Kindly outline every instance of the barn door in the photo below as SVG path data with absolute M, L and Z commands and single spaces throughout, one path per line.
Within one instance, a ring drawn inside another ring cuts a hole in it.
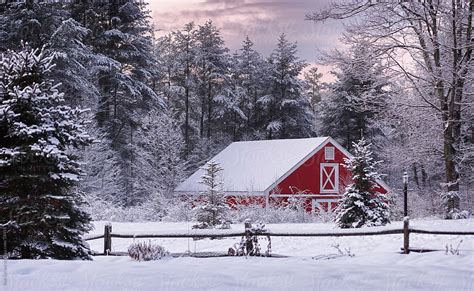
M 338 193 L 339 169 L 339 165 L 336 163 L 321 163 L 320 168 L 320 192 L 323 193 Z

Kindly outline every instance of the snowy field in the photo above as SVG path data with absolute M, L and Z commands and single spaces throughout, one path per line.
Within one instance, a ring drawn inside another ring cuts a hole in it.
M 231 257 L 205 258 L 179 257 L 150 262 L 135 262 L 126 257 L 95 257 L 93 261 L 62 261 L 52 260 L 32 261 L 28 260 L 8 261 L 7 270 L 7 287 L 0 285 L 0 290 L 289 290 L 390 290 L 474 290 L 474 236 L 451 236 L 411 234 L 411 247 L 438 249 L 441 251 L 420 254 L 416 253 L 405 255 L 399 253 L 402 245 L 402 234 L 393 235 L 331 238 L 272 238 L 273 253 L 289 256 L 285 258 Z M 189 249 L 193 252 L 225 251 L 240 238 L 219 239 L 221 240 L 152 239 L 152 242 L 164 245 L 170 252 L 182 253 Z M 146 233 L 188 231 L 190 223 L 113 223 L 113 233 Z M 474 219 L 453 221 L 435 220 L 411 220 L 411 226 L 424 229 L 473 231 Z M 334 224 L 280 224 L 266 226 L 273 231 L 334 231 Z M 342 249 L 350 248 L 356 256 L 316 260 L 311 257 L 338 253 L 334 244 L 339 244 Z M 112 245 L 113 251 L 125 251 L 133 240 L 113 238 Z M 459 255 L 444 254 L 445 244 L 452 244 L 455 248 L 462 239 Z M 91 248 L 100 252 L 103 248 L 103 240 L 90 241 Z M 104 222 L 95 222 L 96 229 L 90 234 L 102 234 Z M 401 222 L 394 222 L 390 227 L 401 227 Z M 232 229 L 243 229 L 243 225 L 233 225 Z M 262 246 L 265 250 L 266 243 L 263 239 Z

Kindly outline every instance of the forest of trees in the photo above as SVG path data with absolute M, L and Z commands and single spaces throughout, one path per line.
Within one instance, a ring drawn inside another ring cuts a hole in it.
M 456 209 L 472 209 L 472 194 L 474 158 L 473 70 L 472 1 L 440 1 L 429 5 L 412 1 L 384 5 L 351 3 L 330 6 L 327 10 L 308 15 L 309 20 L 341 19 L 358 14 L 359 20 L 348 26 L 343 38 L 344 48 L 328 52 L 319 60 L 303 60 L 298 57 L 297 43 L 284 34 L 275 39 L 275 48 L 269 56 L 261 56 L 250 37 L 243 38 L 240 50 L 229 51 L 219 29 L 211 20 L 198 24 L 192 22 L 162 37 L 155 37 L 149 9 L 144 2 L 126 0 L 122 1 L 76 1 L 60 3 L 38 3 L 34 1 L 0 4 L 0 53 L 5 54 L 27 48 L 43 49 L 55 65 L 45 74 L 64 96 L 63 104 L 89 110 L 80 116 L 93 143 L 73 149 L 83 165 L 83 177 L 73 190 L 84 195 L 88 201 L 102 200 L 121 207 L 132 207 L 153 201 L 171 199 L 174 186 L 232 141 L 331 136 L 349 149 L 362 136 L 372 143 L 376 157 L 384 161 L 385 180 L 395 189 L 400 188 L 402 171 L 409 171 L 412 181 L 412 200 L 423 215 L 441 214 Z M 317 66 L 309 66 L 309 61 L 331 66 L 334 81 L 323 84 Z M 2 137 L 0 144 L 2 151 L 12 145 Z

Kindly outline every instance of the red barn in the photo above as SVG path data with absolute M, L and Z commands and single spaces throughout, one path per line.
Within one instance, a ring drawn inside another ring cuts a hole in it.
M 234 142 L 213 158 L 212 160 L 220 164 L 222 170 L 222 180 L 229 205 L 238 205 L 259 204 L 266 207 L 276 204 L 284 203 L 291 197 L 302 199 L 308 211 L 329 210 L 334 209 L 338 200 L 351 180 L 351 175 L 344 167 L 344 158 L 348 158 L 352 155 L 333 139 L 329 137 L 319 137 L 315 138 Z M 198 195 L 207 189 L 199 182 L 205 171 L 201 167 L 174 190 L 179 195 Z M 390 190 L 383 181 L 377 181 L 378 186 L 374 191 L 385 194 Z

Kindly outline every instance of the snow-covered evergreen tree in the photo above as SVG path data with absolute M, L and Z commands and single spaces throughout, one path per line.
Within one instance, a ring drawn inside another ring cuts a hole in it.
M 55 82 L 62 84 L 58 89 L 65 94 L 67 104 L 71 106 L 82 106 L 94 108 L 99 97 L 99 91 L 96 85 L 97 83 L 94 78 L 97 74 L 98 66 L 100 62 L 101 56 L 94 53 L 90 47 L 84 43 L 91 32 L 72 18 L 67 18 L 57 27 L 48 40 L 47 45 L 47 51 L 53 53 L 55 57 L 54 63 L 56 63 L 51 76 Z
M 202 228 L 227 227 L 226 222 L 228 211 L 228 206 L 226 202 L 225 196 L 222 190 L 223 185 L 220 174 L 223 170 L 216 161 L 210 161 L 205 166 L 205 173 L 202 177 L 201 183 L 207 187 L 207 192 L 201 193 L 202 197 L 202 202 L 197 207 L 195 217 L 198 223 L 199 224 L 193 226 L 193 228 Z
M 307 64 L 298 58 L 297 53 L 297 47 L 296 43 L 290 43 L 283 33 L 279 38 L 277 47 L 272 54 L 269 60 L 271 68 L 271 93 L 259 98 L 258 102 L 265 109 L 264 124 L 269 139 L 276 138 L 284 138 L 307 137 L 311 136 L 313 131 L 312 126 L 313 117 L 308 98 L 303 94 L 304 86 L 303 82 L 298 77 Z
M 89 258 L 88 249 L 82 238 L 83 234 L 90 230 L 90 217 L 80 209 L 83 200 L 71 189 L 79 180 L 81 173 L 80 164 L 72 150 L 90 143 L 90 139 L 85 131 L 78 118 L 82 111 L 64 105 L 64 95 L 57 90 L 58 85 L 54 85 L 48 75 L 51 71 L 53 56 L 47 56 L 41 51 L 25 48 L 17 53 L 10 51 L 0 57 L 0 183 L 1 187 L 0 204 L 0 224 L 8 224 L 7 244 L 9 249 L 15 256 L 23 258 L 56 258 L 60 259 Z
M 370 149 L 371 145 L 367 143 L 362 137 L 359 142 L 353 144 L 354 157 L 345 160 L 345 167 L 352 175 L 352 184 L 348 185 L 342 198 L 340 199 L 336 217 L 336 225 L 342 228 L 358 228 L 364 226 L 373 226 L 384 225 L 390 222 L 390 208 L 387 196 L 374 192 L 373 189 L 377 186 L 376 181 L 381 176 L 376 172 L 376 167 L 380 162 L 373 160 L 372 153 Z
M 230 68 L 231 82 L 230 90 L 235 98 L 228 98 L 234 102 L 227 102 L 233 105 L 227 107 L 226 112 L 230 113 L 233 123 L 229 126 L 234 140 L 247 139 L 260 139 L 262 135 L 258 133 L 261 129 L 261 109 L 257 105 L 257 100 L 261 97 L 269 93 L 270 69 L 269 65 L 254 48 L 254 44 L 247 36 L 241 48 L 233 57 Z
M 357 141 L 362 133 L 373 143 L 377 145 L 376 140 L 382 133 L 373 123 L 376 117 L 386 111 L 387 103 L 391 93 L 387 90 L 389 83 L 385 73 L 386 69 L 372 54 L 369 43 L 361 43 L 352 46 L 348 52 L 344 53 L 336 50 L 331 54 L 327 56 L 327 64 L 335 65 L 337 69 L 333 73 L 337 79 L 335 82 L 328 85 L 328 98 L 323 99 L 320 109 L 320 117 L 322 126 L 320 132 L 321 135 L 330 135 L 347 148 L 351 149 L 353 142 Z
M 139 146 L 142 142 L 142 136 L 138 135 L 141 124 L 141 118 L 151 110 L 163 105 L 162 99 L 152 90 L 156 66 L 156 61 L 153 56 L 152 27 L 149 21 L 150 13 L 145 2 L 128 0 L 124 1 L 91 1 L 74 2 L 71 7 L 72 15 L 74 19 L 93 32 L 87 39 L 87 43 L 100 58 L 95 76 L 100 96 L 95 114 L 98 127 L 105 138 L 101 140 L 106 146 L 97 149 L 104 149 L 102 156 L 112 153 L 114 162 L 108 166 L 119 167 L 113 172 L 119 172 L 118 181 L 120 189 L 116 194 L 115 202 L 128 206 L 135 205 L 141 202 L 144 194 L 140 191 L 141 195 L 136 195 L 137 177 L 145 175 L 139 163 L 143 148 Z M 100 169 L 95 173 L 105 173 Z
M 40 48 L 46 45 L 46 52 L 55 54 L 55 66 L 52 70 L 51 76 L 55 83 L 61 83 L 59 90 L 65 94 L 65 102 L 71 106 L 79 106 L 94 107 L 98 96 L 96 87 L 93 80 L 97 63 L 97 57 L 88 46 L 84 44 L 86 37 L 92 32 L 70 18 L 69 2 L 63 1 L 53 2 L 25 1 L 11 2 L 0 6 L 0 51 L 21 49 L 23 42 L 27 42 L 31 47 Z
M 321 80 L 323 74 L 318 71 L 318 67 L 313 67 L 304 73 L 304 79 L 306 83 L 306 94 L 309 98 L 312 109 L 315 110 L 316 106 L 321 100 L 321 89 L 322 85 Z
M 200 100 L 200 106 L 201 108 L 199 126 L 201 138 L 205 137 L 210 138 L 212 134 L 215 121 L 215 117 L 216 97 L 220 95 L 222 91 L 223 80 L 227 70 L 228 58 L 227 54 L 228 50 L 224 45 L 224 41 L 218 28 L 211 21 L 207 21 L 204 25 L 199 25 L 196 34 L 196 39 L 197 51 L 195 60 L 197 69 L 197 79 L 198 93 Z
M 52 35 L 61 23 L 68 18 L 67 6 L 66 2 L 56 2 L 50 1 L 46 3 L 38 1 L 7 1 L 9 2 L 0 4 L 0 52 L 5 51 L 8 49 L 17 50 L 22 49 L 22 42 L 27 42 L 33 47 L 41 47 L 47 44 Z
M 192 122 L 197 118 L 198 114 L 197 110 L 191 110 L 198 106 L 196 95 L 196 86 L 197 82 L 196 77 L 196 63 L 195 61 L 197 49 L 196 44 L 196 32 L 194 23 L 191 22 L 185 25 L 183 29 L 172 33 L 170 37 L 171 47 L 169 54 L 164 54 L 162 49 L 160 59 L 169 60 L 167 64 L 167 77 L 168 83 L 164 84 L 170 98 L 169 103 L 173 105 L 178 119 L 181 123 L 185 142 L 185 156 L 192 150 L 197 130 L 197 122 Z

